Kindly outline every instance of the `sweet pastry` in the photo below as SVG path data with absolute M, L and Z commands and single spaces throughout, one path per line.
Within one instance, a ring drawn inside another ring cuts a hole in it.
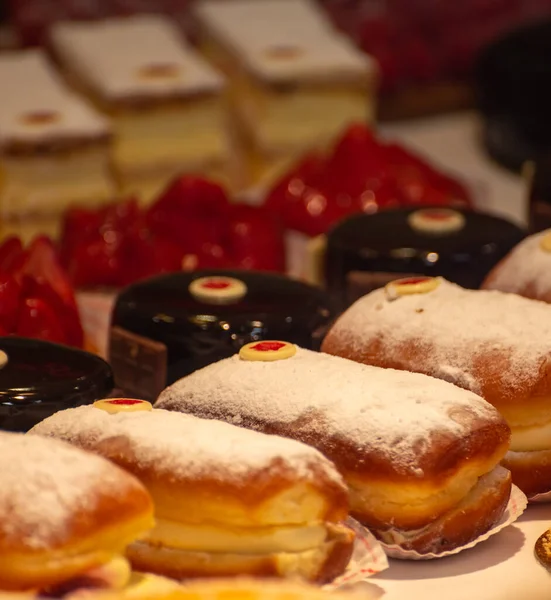
M 312 448 L 290 440 L 248 431 L 229 424 L 152 409 L 148 402 L 124 398 L 99 401 L 93 405 L 59 412 L 34 427 L 30 433 L 62 439 L 108 458 L 137 476 L 146 486 L 154 499 L 157 525 L 147 538 L 129 546 L 127 554 L 136 569 L 176 578 L 248 574 L 300 578 L 323 582 L 330 581 L 343 572 L 351 556 L 354 534 L 341 523 L 348 515 L 348 498 L 345 486 L 333 465 Z
M 24 432 L 46 417 L 62 409 L 90 403 L 111 393 L 113 386 L 113 375 L 110 366 L 98 356 L 68 347 L 39 340 L 2 336 L 0 340 L 0 429 Z
M 126 289 L 118 296 L 112 316 L 109 355 L 118 387 L 130 395 L 154 400 L 165 387 L 180 378 L 215 361 L 231 356 L 250 341 L 278 337 L 316 350 L 332 318 L 331 306 L 324 292 L 309 285 L 275 274 L 241 271 L 209 270 L 166 275 L 134 284 Z
M 537 558 L 542 565 L 549 569 L 551 568 L 551 530 L 546 530 L 537 540 L 535 546 L 535 553 Z
M 514 293 L 532 299 L 541 300 L 551 304 L 551 230 L 547 230 L 530 236 L 519 244 L 489 273 L 482 286 L 485 289 Z
M 153 526 L 153 509 L 150 496 L 135 478 L 102 458 L 88 454 L 59 441 L 24 435 L 0 432 L 0 511 L 5 515 L 0 524 L 0 591 L 38 591 L 56 596 L 56 591 L 70 589 L 75 585 L 80 586 L 87 578 L 111 587 L 125 587 L 131 571 L 120 556 L 127 544 L 134 541 Z
M 247 0 L 208 0 L 198 4 L 195 10 L 205 54 L 227 74 L 229 81 L 229 96 L 233 143 L 243 162 L 241 183 L 247 185 L 270 181 L 304 151 L 314 145 L 325 145 L 349 122 L 371 120 L 374 107 L 376 67 L 372 59 L 358 50 L 348 39 L 333 29 L 317 6 L 306 0 L 266 0 L 260 3 Z
M 372 215 L 367 214 L 354 216 L 340 222 L 327 235 L 321 273 L 326 285 L 340 306 L 344 308 L 363 295 L 399 277 L 426 275 L 443 277 L 467 288 L 478 288 L 492 268 L 525 236 L 523 230 L 505 219 L 464 209 L 438 208 L 409 208 L 383 211 Z
M 0 85 L 2 92 L 0 103 L 0 217 L 7 232 L 35 235 L 38 227 L 48 229 L 40 233 L 56 234 L 59 216 L 67 206 L 75 202 L 90 205 L 100 203 L 113 196 L 115 188 L 109 169 L 109 147 L 111 132 L 108 122 L 93 109 L 69 90 L 54 71 L 41 51 L 30 50 L 3 54 L 0 60 Z
M 224 80 L 188 46 L 173 23 L 158 15 L 139 15 L 132 17 L 91 22 L 63 22 L 53 27 L 51 37 L 54 52 L 62 67 L 76 87 L 86 92 L 112 120 L 115 134 L 114 162 L 124 193 L 137 193 L 147 199 L 153 197 L 174 177 L 184 171 L 217 172 L 225 167 L 228 156 L 221 109 L 221 98 Z
M 417 374 L 364 366 L 340 358 L 314 352 L 280 341 L 265 341 L 244 346 L 239 354 L 199 370 L 169 387 L 159 396 L 156 407 L 224 420 L 245 427 L 286 436 L 313 445 L 335 463 L 348 483 L 351 500 L 351 514 L 383 541 L 422 553 L 445 551 L 465 544 L 489 529 L 499 520 L 509 499 L 511 484 L 510 473 L 499 465 L 509 446 L 509 428 L 498 412 L 481 398 L 442 381 Z
M 360 299 L 336 320 L 323 342 L 322 351 L 362 363 L 423 373 L 446 380 L 480 395 L 497 408 L 512 428 L 511 447 L 502 463 L 512 472 L 514 483 L 530 496 L 551 490 L 551 444 L 548 437 L 551 354 L 551 308 L 547 304 L 500 292 L 467 290 L 440 278 L 414 277 L 392 282 Z

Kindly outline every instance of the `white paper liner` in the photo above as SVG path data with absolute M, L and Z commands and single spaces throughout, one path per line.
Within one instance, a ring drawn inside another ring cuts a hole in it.
M 381 544 L 387 555 L 392 558 L 407 560 L 428 560 L 441 558 L 457 554 L 475 546 L 481 542 L 486 540 L 514 522 L 522 515 L 528 504 L 528 500 L 525 494 L 517 487 L 513 485 L 509 501 L 500 521 L 491 529 L 471 542 L 455 549 L 439 553 L 434 553 L 420 554 L 412 550 L 404 550 L 397 545 L 393 545 L 382 543 Z
M 359 523 L 352 519 L 348 519 L 345 524 L 352 529 L 356 535 L 353 554 L 349 564 L 345 572 L 331 583 L 323 587 L 328 590 L 335 590 L 347 586 L 359 583 L 384 570 L 389 566 L 387 557 L 381 545 L 371 533 Z
M 528 501 L 530 503 L 546 503 L 551 502 L 551 491 L 543 493 L 537 494 L 529 498 Z

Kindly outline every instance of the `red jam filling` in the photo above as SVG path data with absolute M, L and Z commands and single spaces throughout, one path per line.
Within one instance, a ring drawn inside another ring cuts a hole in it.
M 226 281 L 216 280 L 212 280 L 207 282 L 206 282 L 200 286 L 206 289 L 219 290 L 220 290 L 229 288 L 231 284 L 230 283 Z
M 418 277 L 416 278 L 408 278 L 397 281 L 396 283 L 401 286 L 404 285 L 415 285 L 428 281 L 432 280 L 431 279 L 430 277 Z
M 142 403 L 142 401 L 141 400 L 129 399 L 116 399 L 108 401 L 110 404 L 119 405 L 134 405 Z
M 269 341 L 263 341 L 265 342 L 260 342 L 251 347 L 254 350 L 262 352 L 271 351 L 277 351 L 286 346 L 285 342 Z
M 435 221 L 443 221 L 450 220 L 452 216 L 449 212 L 443 211 L 439 211 L 435 210 L 433 211 L 426 211 L 422 216 L 427 219 Z

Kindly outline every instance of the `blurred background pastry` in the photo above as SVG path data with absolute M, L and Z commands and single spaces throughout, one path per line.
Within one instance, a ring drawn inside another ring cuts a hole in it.
M 51 44 L 63 71 L 75 86 L 89 96 L 111 121 L 114 132 L 113 161 L 122 192 L 149 199 L 158 193 L 172 178 L 183 172 L 223 173 L 227 166 L 229 155 L 221 103 L 224 81 L 184 40 L 171 21 L 148 15 L 93 23 L 61 23 L 52 29 Z

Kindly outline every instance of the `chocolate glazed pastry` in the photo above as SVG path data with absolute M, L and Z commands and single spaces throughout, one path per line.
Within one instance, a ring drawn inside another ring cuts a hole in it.
M 522 229 L 502 218 L 467 210 L 428 208 L 390 210 L 371 215 L 355 216 L 341 222 L 328 234 L 326 257 L 326 284 L 336 304 L 343 309 L 361 296 L 398 278 L 415 275 L 440 276 L 468 288 L 478 288 L 487 274 L 525 235 Z
M 110 359 L 114 369 L 117 386 L 128 395 L 153 400 L 165 386 L 186 375 L 213 362 L 232 355 L 248 342 L 276 337 L 313 349 L 318 349 L 332 314 L 331 306 L 324 292 L 307 284 L 269 273 L 221 270 L 210 270 L 166 275 L 135 284 L 122 291 L 117 300 L 113 315 L 110 345 Z

